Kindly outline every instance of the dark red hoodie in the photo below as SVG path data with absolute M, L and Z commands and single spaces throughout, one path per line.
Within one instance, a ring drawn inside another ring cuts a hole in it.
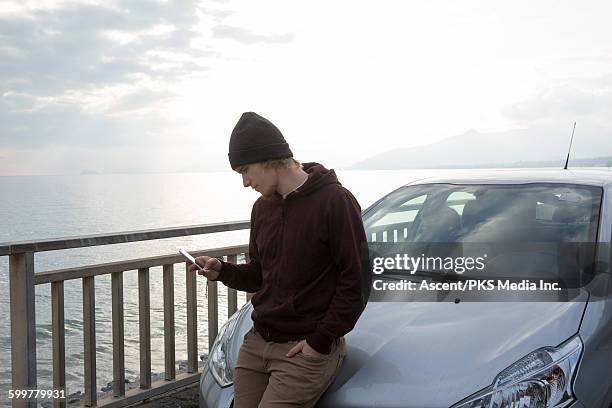
M 351 331 L 365 307 L 370 291 L 371 283 L 366 238 L 361 216 L 361 208 L 354 196 L 339 182 L 333 169 L 329 170 L 317 163 L 303 163 L 303 169 L 309 174 L 306 183 L 283 199 L 278 193 L 271 197 L 260 197 L 254 204 L 252 210 L 249 249 L 250 262 L 246 264 L 235 264 L 223 262 L 219 279 L 228 287 L 255 293 L 251 300 L 254 308 L 252 315 L 255 328 L 266 340 L 277 342 L 306 339 L 309 345 L 321 353 L 328 354 L 333 340 Z

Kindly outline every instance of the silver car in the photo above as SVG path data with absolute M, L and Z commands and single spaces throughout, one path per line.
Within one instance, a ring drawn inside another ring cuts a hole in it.
M 318 407 L 491 408 L 567 407 L 612 408 L 612 285 L 610 244 L 612 232 L 612 172 L 604 170 L 488 170 L 443 178 L 418 180 L 389 193 L 363 211 L 363 218 L 368 238 L 372 243 L 481 243 L 493 254 L 487 261 L 491 268 L 478 272 L 519 279 L 547 279 L 553 276 L 562 277 L 574 291 L 570 298 L 502 301 L 482 298 L 469 300 L 452 291 L 439 291 L 425 299 L 411 294 L 387 300 L 384 293 L 370 301 L 354 329 L 346 335 L 348 353 L 337 377 L 318 403 Z M 252 305 L 248 303 L 221 328 L 200 381 L 200 407 L 231 408 L 233 400 L 233 368 L 244 335 L 251 326 Z M 457 276 L 422 270 L 407 274 L 407 279 L 419 278 L 435 282 L 456 281 Z M 397 281 L 405 271 L 378 274 L 373 281 Z M 554 244 L 558 251 L 542 250 L 538 243 Z M 519 243 L 524 251 L 509 250 Z M 470 278 L 467 271 L 460 279 Z

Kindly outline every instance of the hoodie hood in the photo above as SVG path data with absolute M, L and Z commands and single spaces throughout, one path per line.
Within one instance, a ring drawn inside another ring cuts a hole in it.
M 297 189 L 286 196 L 285 200 L 290 200 L 306 196 L 328 185 L 333 184 L 341 185 L 333 169 L 328 169 L 319 163 L 313 162 L 309 162 L 305 163 L 302 163 L 302 168 L 308 175 L 308 177 L 304 184 Z M 273 197 L 274 200 L 283 200 L 282 196 L 276 192 Z

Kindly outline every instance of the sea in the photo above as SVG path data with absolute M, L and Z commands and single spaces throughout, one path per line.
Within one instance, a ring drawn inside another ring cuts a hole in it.
M 241 176 L 232 172 L 211 173 L 115 174 L 0 177 L 0 243 L 122 232 L 245 220 L 249 219 L 252 206 L 260 194 L 243 186 Z M 35 272 L 177 253 L 177 247 L 195 250 L 248 243 L 248 230 L 56 251 L 35 253 Z M 340 182 L 354 194 L 363 210 L 387 193 L 414 180 L 446 173 L 450 170 L 335 170 Z M 83 356 L 82 281 L 78 279 L 65 281 L 66 394 L 83 390 Z M 101 391 L 112 379 L 111 287 L 109 274 L 95 278 L 96 350 L 97 390 Z M 52 337 L 50 284 L 36 285 L 35 293 L 37 388 L 52 389 Z M 138 292 L 136 271 L 125 271 L 124 276 L 124 335 L 126 380 L 136 382 L 139 372 Z M 11 386 L 11 355 L 8 256 L 0 257 L 0 397 L 0 405 L 7 403 L 6 397 Z M 151 268 L 150 283 L 152 372 L 164 372 L 162 268 Z M 187 360 L 186 308 L 184 263 L 175 266 L 175 333 L 177 362 Z M 198 308 L 197 314 L 198 354 L 203 355 L 208 353 L 207 316 L 207 302 L 205 296 L 205 278 L 197 276 Z M 219 290 L 220 326 L 227 318 L 227 292 L 221 284 Z M 246 302 L 244 293 L 239 293 L 238 307 Z

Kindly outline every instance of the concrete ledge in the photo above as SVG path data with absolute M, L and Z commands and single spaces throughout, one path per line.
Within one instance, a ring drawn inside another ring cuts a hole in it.
M 165 401 L 172 401 L 178 398 L 182 398 L 186 395 L 183 390 L 194 387 L 197 392 L 201 372 L 186 374 L 178 374 L 176 380 L 171 381 L 163 380 L 156 381 L 151 384 L 152 388 L 148 389 L 135 389 L 127 391 L 125 397 L 108 397 L 98 401 L 98 407 L 113 408 L 135 406 L 145 406 L 150 407 L 163 406 L 165 405 L 145 405 L 148 404 L 159 404 L 164 402 L 162 401 L 153 402 L 153 398 L 157 399 L 159 397 L 168 399 Z M 196 399 L 193 406 L 197 407 L 198 403 L 196 391 Z

